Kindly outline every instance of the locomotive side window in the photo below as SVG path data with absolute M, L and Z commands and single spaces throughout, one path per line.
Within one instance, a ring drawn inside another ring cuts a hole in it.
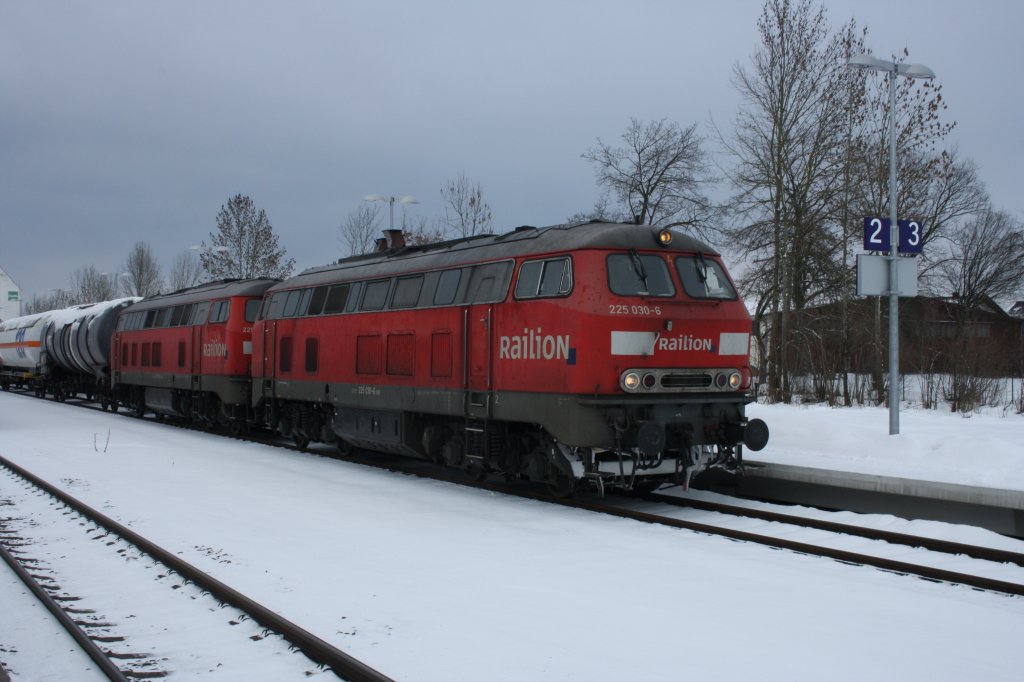
M 673 296 L 675 292 L 665 260 L 661 256 L 653 255 L 642 255 L 633 251 L 625 254 L 613 254 L 608 257 L 607 265 L 609 288 L 615 294 L 625 296 L 653 296 L 666 297 Z
M 248 323 L 253 323 L 256 319 L 257 313 L 261 303 L 261 299 L 251 299 L 246 301 L 244 311 L 244 320 Z
M 168 326 L 168 324 L 171 312 L 171 308 L 164 308 L 159 310 L 154 326 L 160 328 Z
M 194 306 L 194 304 L 185 304 L 183 308 L 178 324 L 182 326 L 189 324 Z
M 302 292 L 296 312 L 296 316 L 306 316 L 313 290 L 312 288 L 305 288 Z
M 414 276 L 398 278 L 395 288 L 391 303 L 391 308 L 408 308 L 416 306 L 418 302 L 424 279 L 423 275 L 418 275 Z
M 364 286 L 362 282 L 356 282 L 351 285 L 351 290 L 345 310 L 347 312 L 353 312 L 356 308 L 357 303 L 360 299 L 360 293 Z
M 379 280 L 368 282 L 365 287 L 365 292 L 362 298 L 362 303 L 359 310 L 382 310 L 387 300 L 387 295 L 390 288 L 391 280 Z
M 145 321 L 143 327 L 145 328 L 149 328 L 153 327 L 158 310 L 151 310 L 146 312 Z
M 325 302 L 327 298 L 329 287 L 325 286 L 319 286 L 312 290 L 312 293 L 306 314 L 311 316 L 316 315 L 320 315 L 323 310 Z
M 173 307 L 171 313 L 169 324 L 169 326 L 178 326 L 180 323 L 184 307 L 185 306 L 179 305 Z
M 463 303 L 471 304 L 496 302 L 504 299 L 508 286 L 511 265 L 509 261 L 495 263 L 489 263 L 473 267 L 470 275 L 470 279 L 463 298 Z
M 323 314 L 329 314 L 339 313 L 344 310 L 347 302 L 350 289 L 348 284 L 332 286 L 327 295 L 323 308 Z
M 514 294 L 517 299 L 562 296 L 568 295 L 572 288 L 572 272 L 570 258 L 562 258 L 527 262 L 522 265 Z
M 433 301 L 434 305 L 451 305 L 455 300 L 461 278 L 462 271 L 458 269 L 444 271 L 441 273 L 437 283 L 437 287 L 433 297 Z

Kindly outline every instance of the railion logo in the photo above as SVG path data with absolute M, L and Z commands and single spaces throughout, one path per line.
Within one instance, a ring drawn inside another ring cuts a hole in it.
M 499 337 L 499 358 L 510 360 L 565 360 L 567 364 L 574 365 L 576 361 L 576 349 L 571 347 L 571 335 L 544 335 L 542 328 L 524 329 L 522 335 Z
M 699 351 L 714 352 L 715 348 L 712 339 L 696 337 L 689 335 L 680 334 L 674 337 L 660 337 L 658 340 L 657 349 L 661 351 Z
M 202 355 L 205 357 L 227 357 L 227 346 L 222 342 L 212 342 L 202 344 Z

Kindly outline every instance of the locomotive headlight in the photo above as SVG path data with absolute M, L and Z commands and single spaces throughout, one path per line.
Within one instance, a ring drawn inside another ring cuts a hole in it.
M 636 372 L 631 371 L 625 374 L 622 379 L 622 387 L 627 391 L 631 392 L 635 391 L 639 388 L 641 381 L 640 375 Z
M 728 384 L 731 389 L 736 390 L 740 388 L 743 382 L 742 379 L 742 375 L 738 372 L 734 371 L 729 374 L 728 379 Z
M 672 234 L 670 230 L 666 229 L 663 229 L 658 232 L 657 237 L 658 243 L 662 246 L 669 246 L 672 241 Z

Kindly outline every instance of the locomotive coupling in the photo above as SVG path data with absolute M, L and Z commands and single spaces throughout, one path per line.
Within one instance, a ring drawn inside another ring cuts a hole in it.
M 664 425 L 656 421 L 643 421 L 628 429 L 624 435 L 624 444 L 629 448 L 635 448 L 646 457 L 657 457 L 666 447 L 666 435 Z

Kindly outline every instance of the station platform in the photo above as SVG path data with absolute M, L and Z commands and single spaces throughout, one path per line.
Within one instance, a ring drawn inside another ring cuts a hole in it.
M 901 517 L 973 524 L 1007 535 L 1024 538 L 1024 491 L 931 481 L 746 460 L 745 474 L 737 478 L 732 492 L 748 497 L 827 508 L 843 509 L 865 513 L 890 513 Z

